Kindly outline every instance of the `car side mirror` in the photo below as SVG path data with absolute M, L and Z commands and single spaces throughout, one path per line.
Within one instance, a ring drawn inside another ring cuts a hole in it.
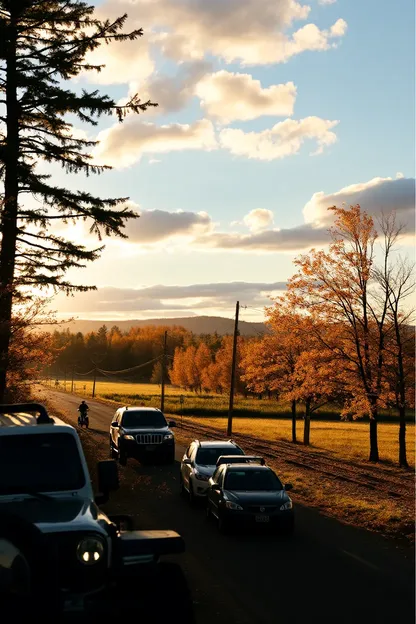
M 109 518 L 112 523 L 116 525 L 118 531 L 134 531 L 134 524 L 133 520 L 130 516 L 126 515 L 110 515 Z
M 115 428 L 119 428 L 119 425 L 117 421 L 113 421 L 111 424 L 111 427 Z
M 174 421 L 169 421 L 168 426 L 170 427 L 168 428 L 176 427 L 176 422 Z
M 221 490 L 221 486 L 217 483 L 213 483 L 211 487 L 212 490 L 216 492 L 220 492 Z
M 116 491 L 119 487 L 119 480 L 117 464 L 112 460 L 99 461 L 97 465 L 98 481 L 98 486 L 100 494 L 96 499 L 97 504 L 103 504 L 108 501 L 110 491 Z
M 289 491 L 293 489 L 293 485 L 291 483 L 287 483 L 286 485 L 285 483 L 284 489 L 287 491 Z
M 186 458 L 183 460 L 183 464 L 187 465 L 191 465 L 192 464 L 192 460 L 190 458 Z

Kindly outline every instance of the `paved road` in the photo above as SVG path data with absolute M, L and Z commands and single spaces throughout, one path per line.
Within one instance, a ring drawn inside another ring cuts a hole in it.
M 142 466 L 130 459 L 128 467 L 121 469 L 122 485 L 131 488 L 131 497 L 126 497 L 125 492 L 115 495 L 112 505 L 118 512 L 133 513 L 139 528 L 171 528 L 183 534 L 188 551 L 181 559 L 193 590 L 199 624 L 251 624 L 304 623 L 308 621 L 347 623 L 396 622 L 403 624 L 414 623 L 413 574 L 413 555 L 396 544 L 373 534 L 344 525 L 305 507 L 297 506 L 297 530 L 292 540 L 277 536 L 245 534 L 221 536 L 213 524 L 206 522 L 202 508 L 192 508 L 179 495 L 178 480 L 179 466 Z M 97 440 L 97 454 L 106 452 L 109 424 L 115 409 L 89 399 L 91 432 Z M 79 397 L 48 391 L 47 397 L 75 422 Z M 176 459 L 180 459 L 184 449 L 178 446 Z

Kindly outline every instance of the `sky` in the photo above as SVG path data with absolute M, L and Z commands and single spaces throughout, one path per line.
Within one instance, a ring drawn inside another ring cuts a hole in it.
M 292 260 L 312 247 L 327 245 L 331 217 L 327 207 L 357 204 L 373 215 L 394 209 L 409 235 L 401 241 L 403 254 L 413 254 L 414 214 L 415 132 L 414 0 L 308 0 L 114 0 L 95 3 L 98 16 L 112 18 L 127 13 L 126 31 L 143 27 L 144 35 L 137 41 L 108 45 L 94 52 L 90 61 L 107 65 L 100 74 L 86 73 L 74 80 L 74 88 L 100 89 L 121 103 L 135 93 L 160 105 L 141 115 L 128 117 L 121 125 L 114 117 L 101 120 L 96 128 L 77 126 L 79 131 L 100 142 L 93 152 L 96 163 L 113 165 L 111 172 L 81 180 L 83 187 L 102 196 L 125 196 L 142 217 L 126 225 L 127 241 L 108 239 L 101 259 L 68 275 L 75 282 L 97 286 L 98 290 L 69 297 L 58 295 L 52 305 L 62 315 L 102 319 L 155 318 L 206 314 L 232 317 L 236 299 L 243 305 L 242 319 L 262 320 L 264 306 L 282 290 L 295 269 Z M 68 226 L 65 234 L 95 246 L 85 225 Z M 56 180 L 79 188 L 80 177 L 64 180 L 66 174 L 56 170 Z

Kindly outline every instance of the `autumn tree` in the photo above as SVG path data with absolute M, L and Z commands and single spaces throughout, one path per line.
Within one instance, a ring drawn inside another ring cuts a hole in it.
M 381 402 L 385 349 L 385 329 L 388 301 L 385 292 L 373 288 L 374 280 L 375 246 L 377 234 L 372 218 L 357 205 L 349 208 L 329 208 L 335 218 L 335 225 L 329 230 L 332 240 L 328 250 L 313 250 L 295 260 L 298 271 L 289 281 L 288 288 L 291 301 L 310 317 L 319 318 L 320 322 L 316 327 L 333 327 L 342 332 L 342 342 L 336 331 L 331 333 L 332 339 L 328 340 L 328 330 L 316 331 L 315 336 L 325 348 L 331 350 L 336 357 L 349 362 L 355 379 L 356 393 L 365 404 L 370 420 L 370 461 L 379 461 L 377 429 L 378 417 Z
M 84 72 L 102 69 L 86 61 L 86 55 L 98 48 L 101 44 L 136 39 L 142 34 L 142 30 L 124 31 L 126 15 L 113 20 L 99 21 L 94 14 L 94 7 L 80 0 L 0 0 L 0 96 L 3 107 L 0 118 L 0 178 L 4 186 L 1 204 L 0 293 L 0 402 L 4 399 L 11 332 L 12 308 L 21 287 L 41 286 L 68 291 L 87 290 L 86 286 L 73 284 L 64 278 L 68 269 L 82 266 L 98 257 L 102 248 L 88 249 L 79 242 L 66 239 L 56 233 L 60 225 L 81 220 L 87 221 L 92 233 L 125 237 L 123 229 L 127 220 L 139 216 L 126 206 L 126 198 L 99 198 L 88 192 L 58 185 L 38 167 L 41 162 L 61 166 L 67 174 L 101 174 L 107 167 L 95 164 L 90 151 L 97 144 L 74 131 L 72 119 L 76 118 L 83 123 L 95 125 L 101 115 L 118 115 L 120 122 L 128 111 L 137 113 L 146 110 L 151 102 L 142 102 L 135 95 L 123 106 L 117 105 L 113 99 L 96 91 L 74 90 L 69 81 Z
M 387 374 L 388 380 L 399 416 L 399 466 L 408 468 L 406 448 L 406 407 L 414 407 L 414 331 L 412 326 L 414 319 L 414 308 L 406 302 L 415 293 L 414 263 L 392 253 L 396 250 L 398 240 L 403 231 L 403 226 L 397 224 L 395 213 L 389 215 L 383 215 L 380 220 L 380 226 L 383 236 L 384 263 L 375 269 L 374 276 L 381 290 L 385 295 L 388 303 L 387 318 L 389 329 L 388 342 L 386 346 L 387 352 Z

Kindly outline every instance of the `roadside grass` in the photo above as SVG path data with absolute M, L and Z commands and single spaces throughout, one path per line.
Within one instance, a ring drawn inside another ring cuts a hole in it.
M 171 414 L 200 417 L 227 416 L 229 399 L 227 394 L 201 394 L 166 385 L 165 392 L 165 411 Z M 141 383 L 134 383 L 96 379 L 95 396 L 122 404 L 142 404 L 153 407 L 159 407 L 161 390 L 159 384 Z M 290 404 L 265 397 L 261 399 L 255 396 L 244 397 L 237 395 L 234 401 L 234 413 L 236 417 L 247 418 L 264 418 L 291 419 Z M 340 421 L 340 406 L 328 404 L 317 410 L 313 414 L 313 420 L 329 420 Z M 74 384 L 74 392 L 87 397 L 92 396 L 93 381 L 89 379 L 75 379 Z M 387 422 L 396 422 L 397 418 L 395 412 L 391 410 L 382 410 L 380 414 L 380 420 Z M 53 380 L 50 386 L 52 389 L 71 391 L 71 380 L 58 379 L 60 385 L 56 388 Z M 409 423 L 414 422 L 414 414 L 408 414 Z M 298 413 L 302 416 L 303 406 L 299 404 Z M 183 396 L 183 404 L 180 403 Z
M 321 451 L 351 460 L 367 460 L 369 451 L 369 424 L 364 422 L 324 421 L 315 421 L 311 421 L 311 449 Z M 234 433 L 250 435 L 263 439 L 272 441 L 279 440 L 291 441 L 291 422 L 285 419 L 258 418 L 254 419 L 237 417 L 233 421 L 233 429 Z M 379 447 L 381 460 L 397 465 L 399 448 L 398 443 L 398 425 L 390 423 L 380 423 L 378 427 Z M 196 423 L 226 430 L 227 422 L 226 418 L 191 418 L 184 416 L 184 422 Z M 407 424 L 407 450 L 409 466 L 415 467 L 415 426 Z M 297 425 L 297 437 L 300 442 L 303 438 L 303 420 L 298 420 Z

